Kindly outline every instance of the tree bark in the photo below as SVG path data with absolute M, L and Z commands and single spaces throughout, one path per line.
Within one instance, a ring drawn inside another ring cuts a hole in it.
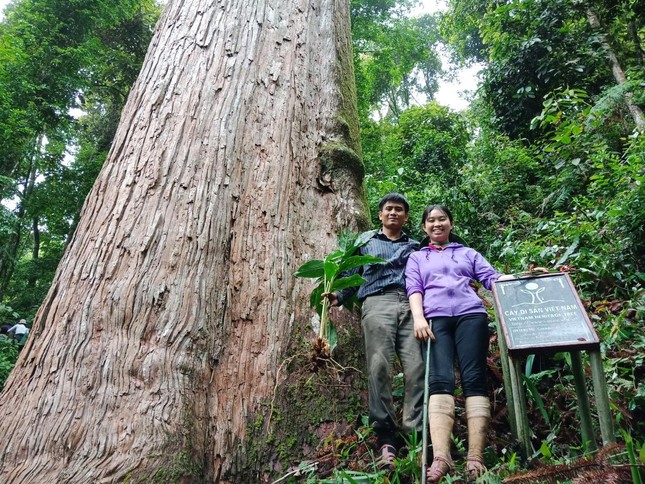
M 619 61 L 606 36 L 602 28 L 598 17 L 592 7 L 587 7 L 587 18 L 589 23 L 592 28 L 600 33 L 601 39 L 601 44 L 610 63 L 614 78 L 619 85 L 627 82 L 627 79 Z M 645 116 L 640 108 L 633 100 L 633 93 L 628 91 L 624 97 L 625 103 L 638 130 L 642 131 L 645 130 Z
M 84 206 L 78 228 L 62 260 L 50 290 L 33 323 L 29 339 L 0 399 L 0 482 L 132 482 L 171 475 L 195 482 L 242 482 L 239 454 L 245 452 L 247 427 L 263 412 L 261 404 L 270 400 L 293 332 L 307 331 L 309 282 L 294 280 L 293 272 L 305 259 L 319 257 L 334 247 L 339 227 L 360 228 L 367 223 L 351 61 L 348 2 L 344 0 L 172 0 L 162 16 L 139 77 L 126 104 L 110 154 Z
M 40 248 L 41 240 L 40 236 L 39 219 L 37 216 L 32 216 L 32 231 L 33 245 L 31 254 L 32 256 L 32 261 L 38 261 L 40 253 Z M 38 280 L 38 271 L 32 271 L 28 277 L 27 283 L 28 287 L 32 288 L 36 287 Z
M 28 159 L 27 171 L 22 182 L 23 187 L 22 192 L 17 195 L 19 200 L 15 216 L 15 220 L 13 224 L 13 230 L 2 243 L 2 250 L 0 253 L 0 301 L 1 301 L 12 279 L 18 258 L 18 254 L 25 230 L 25 219 L 26 211 L 25 207 L 33 192 L 37 175 L 37 161 L 44 136 L 38 138 L 34 145 L 34 149 Z

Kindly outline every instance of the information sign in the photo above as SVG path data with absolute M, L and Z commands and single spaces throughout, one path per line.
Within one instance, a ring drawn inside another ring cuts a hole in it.
M 534 353 L 573 350 L 599 350 L 599 340 L 570 279 L 567 273 L 558 273 L 494 282 L 493 291 L 498 316 L 510 356 Z

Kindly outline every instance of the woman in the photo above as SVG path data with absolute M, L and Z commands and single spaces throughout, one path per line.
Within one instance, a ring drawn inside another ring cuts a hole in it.
M 423 212 L 422 227 L 429 238 L 429 244 L 410 255 L 406 268 L 406 285 L 414 322 L 415 337 L 423 341 L 431 340 L 431 368 L 429 378 L 429 410 L 430 432 L 433 449 L 433 462 L 427 473 L 428 482 L 436 482 L 455 469 L 450 454 L 450 437 L 454 422 L 454 392 L 455 388 L 454 359 L 456 353 L 460 370 L 468 427 L 468 452 L 466 466 L 470 479 L 475 479 L 485 472 L 483 457 L 490 414 L 486 377 L 486 364 L 489 336 L 487 315 L 482 301 L 470 286 L 472 280 L 480 281 L 488 290 L 499 277 L 509 278 L 513 276 L 501 276 L 478 252 L 455 241 L 453 216 L 449 209 L 441 205 L 430 205 Z

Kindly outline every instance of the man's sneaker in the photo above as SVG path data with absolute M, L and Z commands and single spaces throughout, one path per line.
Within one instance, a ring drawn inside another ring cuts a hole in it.
M 394 460 L 396 456 L 396 449 L 392 445 L 386 444 L 379 449 L 379 457 L 377 461 L 377 465 L 379 469 L 384 469 L 391 470 L 395 468 Z

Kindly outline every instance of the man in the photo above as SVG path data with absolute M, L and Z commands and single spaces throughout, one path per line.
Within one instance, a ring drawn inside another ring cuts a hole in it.
M 28 335 L 30 329 L 26 325 L 26 319 L 22 319 L 16 324 L 7 330 L 7 334 L 12 335 L 16 341 L 22 341 L 24 337 Z
M 409 217 L 409 204 L 403 196 L 397 193 L 391 193 L 382 198 L 379 204 L 379 216 L 382 226 L 358 251 L 361 255 L 370 255 L 382 258 L 387 262 L 366 265 L 352 272 L 360 272 L 365 281 L 359 288 L 349 288 L 335 293 L 325 294 L 333 307 L 346 303 L 358 290 L 358 298 L 362 303 L 362 313 L 361 324 L 364 336 L 367 361 L 369 409 L 369 418 L 378 438 L 379 454 L 379 465 L 391 469 L 401 440 L 393 408 L 391 369 L 395 352 L 402 363 L 405 380 L 405 393 L 402 420 L 400 430 L 402 434 L 421 433 L 422 425 L 424 372 L 425 370 L 421 342 L 415 338 L 414 328 L 405 286 L 404 271 L 408 255 L 419 248 L 419 243 L 409 238 L 402 230 Z

